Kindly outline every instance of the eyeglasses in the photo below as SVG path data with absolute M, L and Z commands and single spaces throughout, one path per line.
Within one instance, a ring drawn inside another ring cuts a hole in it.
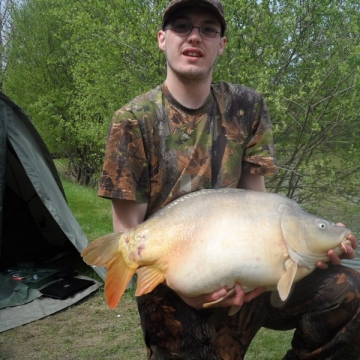
M 199 32 L 200 36 L 207 38 L 215 38 L 217 35 L 222 33 L 211 27 L 207 26 L 202 26 L 198 27 L 191 25 L 193 24 L 185 23 L 176 23 L 174 24 L 169 24 L 165 26 L 164 30 L 168 30 L 170 28 L 175 32 L 179 34 L 185 35 L 189 35 L 195 27 L 196 28 L 197 28 Z

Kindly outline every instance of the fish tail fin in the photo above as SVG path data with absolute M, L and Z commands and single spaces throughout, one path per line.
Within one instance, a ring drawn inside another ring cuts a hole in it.
M 133 268 L 128 266 L 125 262 L 123 257 L 120 252 L 117 257 L 112 260 L 107 266 L 108 270 L 106 277 L 105 284 L 105 295 L 108 306 L 112 309 L 115 309 L 126 289 L 128 284 L 138 268 Z
M 119 248 L 119 244 L 122 233 L 115 233 L 103 236 L 95 240 L 82 251 L 81 255 L 86 263 L 93 266 L 107 266 L 116 255 L 116 253 L 120 251 Z
M 105 281 L 105 295 L 108 306 L 112 309 L 115 308 L 123 295 L 129 282 L 137 269 L 136 267 L 129 267 L 125 261 L 123 254 L 120 249 L 119 243 L 121 239 L 122 233 L 116 233 L 114 234 L 109 234 L 97 239 L 84 249 L 81 254 L 85 262 L 93 266 L 106 266 L 108 270 Z

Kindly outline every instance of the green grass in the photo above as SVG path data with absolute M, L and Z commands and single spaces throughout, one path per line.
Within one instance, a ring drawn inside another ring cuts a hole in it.
M 286 354 L 287 350 L 291 348 L 291 342 L 292 336 L 294 331 L 276 331 L 263 328 L 257 333 L 255 338 L 252 342 L 245 356 L 245 360 L 280 360 Z
M 90 242 L 103 235 L 113 232 L 111 216 L 111 200 L 98 197 L 96 189 L 88 187 L 83 187 L 68 180 L 62 178 L 62 182 L 66 195 L 69 206 Z

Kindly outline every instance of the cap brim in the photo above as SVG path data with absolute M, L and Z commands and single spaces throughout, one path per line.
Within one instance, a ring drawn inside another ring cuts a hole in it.
M 209 4 L 209 2 L 205 1 L 184 0 L 177 3 L 165 10 L 164 15 L 163 13 L 162 28 L 163 30 L 165 26 L 169 20 L 175 13 L 175 12 L 191 7 L 203 7 L 208 9 L 212 11 L 220 21 L 222 29 L 222 34 L 224 34 L 226 29 L 226 23 L 223 15 L 217 7 L 213 5 Z

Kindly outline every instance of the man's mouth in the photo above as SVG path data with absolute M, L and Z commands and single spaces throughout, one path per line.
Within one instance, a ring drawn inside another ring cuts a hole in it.
M 184 50 L 183 55 L 191 57 L 202 57 L 202 54 L 200 52 L 194 51 L 192 51 L 188 50 L 190 51 L 185 51 Z

